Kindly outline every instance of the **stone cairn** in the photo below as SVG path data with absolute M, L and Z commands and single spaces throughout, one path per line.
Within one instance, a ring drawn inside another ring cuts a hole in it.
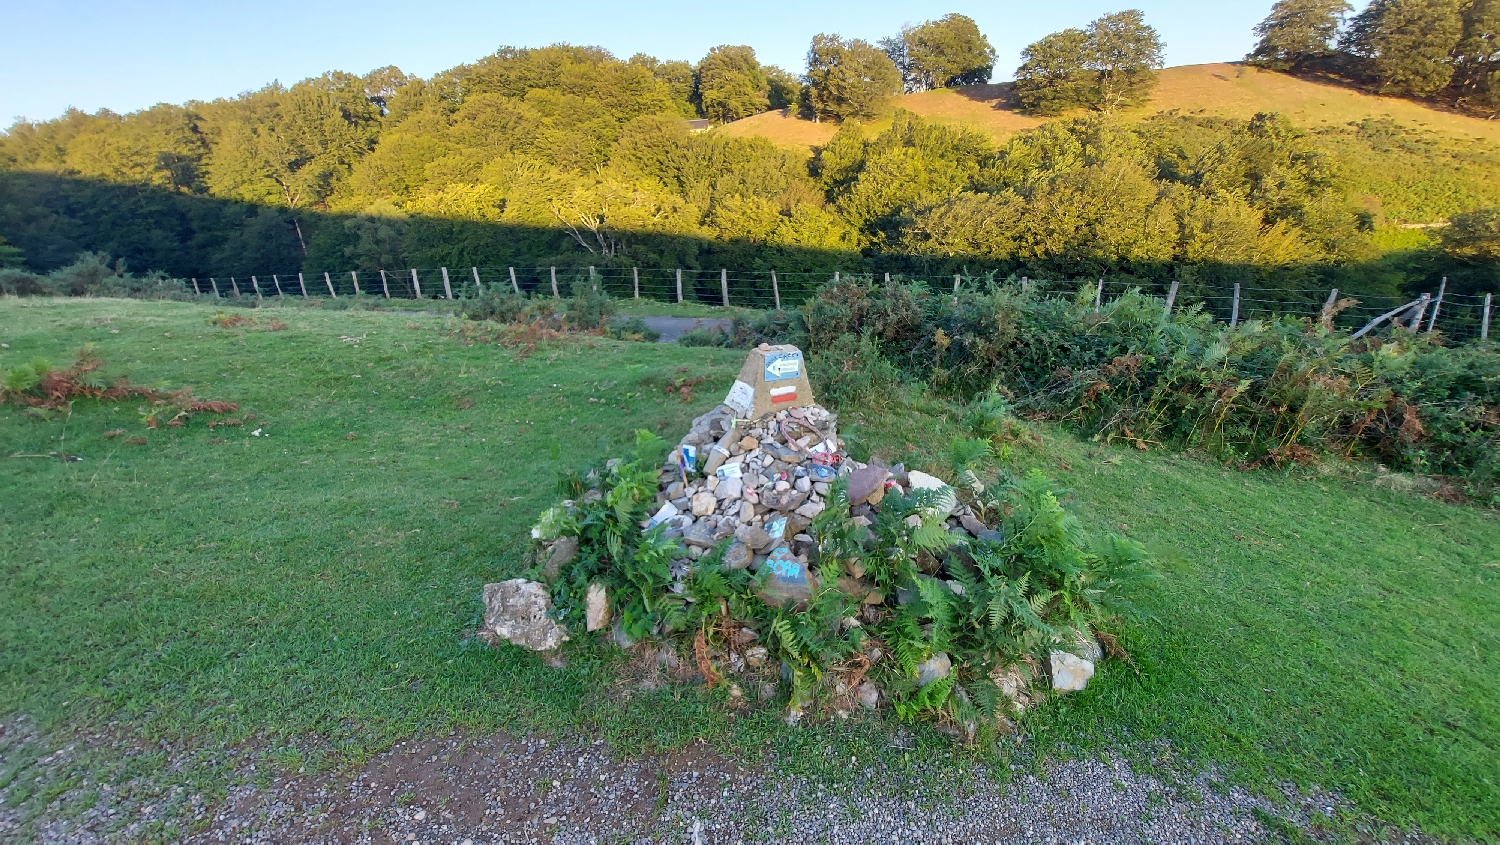
M 850 515 L 855 523 L 868 529 L 887 490 L 933 489 L 951 534 L 999 542 L 1001 535 L 980 521 L 946 482 L 929 474 L 850 459 L 837 432 L 837 416 L 814 402 L 796 347 L 763 347 L 754 350 L 724 403 L 696 418 L 661 467 L 656 509 L 641 529 L 663 526 L 665 538 L 680 538 L 682 553 L 673 566 L 676 579 L 685 579 L 694 562 L 731 537 L 722 563 L 732 569 L 771 569 L 762 597 L 773 605 L 809 599 L 814 582 L 807 563 L 815 541 L 805 530 L 824 509 L 832 482 L 847 477 Z M 480 635 L 491 642 L 505 640 L 536 650 L 552 649 L 569 637 L 551 617 L 545 584 L 517 579 L 485 587 L 486 616 Z M 1102 655 L 1093 637 L 1078 633 L 1077 643 L 1060 644 L 1049 660 L 1053 688 L 1060 692 L 1083 689 Z M 1020 712 L 1027 704 L 1026 686 L 1041 668 L 1017 664 L 996 675 L 997 684 Z M 551 579 L 578 554 L 577 537 L 560 537 L 544 550 L 543 578 Z M 885 602 L 855 562 L 839 579 L 839 588 L 873 606 Z M 611 611 L 603 587 L 594 585 L 587 596 L 587 630 L 607 629 Z M 948 674 L 947 656 L 939 654 L 923 666 L 923 684 Z M 745 653 L 750 666 L 762 664 L 767 650 L 756 646 Z M 857 696 L 863 702 L 874 688 L 866 681 Z M 615 642 L 629 647 L 616 627 Z

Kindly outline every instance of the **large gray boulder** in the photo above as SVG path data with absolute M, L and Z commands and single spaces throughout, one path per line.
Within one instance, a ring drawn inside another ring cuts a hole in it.
M 485 607 L 484 628 L 486 633 L 532 650 L 539 651 L 554 649 L 569 639 L 566 630 L 550 616 L 552 605 L 549 592 L 545 584 L 524 579 L 511 580 L 484 585 L 483 598 Z

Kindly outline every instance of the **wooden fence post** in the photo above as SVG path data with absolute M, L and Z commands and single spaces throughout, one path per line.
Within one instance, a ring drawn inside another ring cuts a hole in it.
M 590 283 L 592 290 L 597 292 L 598 288 L 596 274 L 594 265 L 588 265 Z
M 961 274 L 954 274 L 954 281 L 953 292 L 956 297 L 959 292 L 961 283 Z
M 676 271 L 676 287 L 677 301 L 680 305 L 683 301 L 682 271 L 679 267 Z
M 195 277 L 191 280 L 195 291 L 195 295 L 201 295 L 201 290 L 197 281 Z
M 448 271 L 446 267 L 441 267 L 440 270 L 443 282 L 445 294 L 446 298 L 451 301 L 453 299 Z
M 1023 277 L 1021 281 L 1021 292 L 1024 294 L 1028 292 L 1030 282 L 1029 277 Z
M 418 273 L 416 268 L 412 268 L 410 269 L 416 299 L 423 299 Z
M 279 276 L 273 273 L 273 283 L 277 292 L 278 298 L 284 299 L 284 295 L 279 282 Z
M 1331 332 L 1333 329 L 1333 310 L 1337 300 L 1338 289 L 1333 287 L 1320 312 L 1319 319 L 1319 324 L 1327 331 Z
M 299 287 L 302 297 L 306 300 L 307 295 L 303 273 L 299 272 L 298 277 Z
M 779 294 L 779 285 L 776 273 L 773 269 L 771 272 L 771 278 L 773 289 L 773 294 L 775 306 L 775 310 L 780 311 L 781 309 L 781 302 Z
M 1102 294 L 1104 286 L 1104 282 L 1102 278 L 1098 280 L 1094 305 L 1096 313 L 1101 310 L 1102 302 Z
M 1165 303 L 1164 314 L 1169 320 L 1177 294 L 1179 289 L 1179 281 L 1175 280 L 1170 285 L 1168 294 Z
M 557 283 L 555 266 L 551 266 L 550 271 L 551 287 L 554 298 L 560 298 Z
M 836 285 L 840 282 L 840 271 L 835 270 L 833 280 Z
M 1231 316 L 1229 324 L 1231 328 L 1237 326 L 1240 302 L 1241 288 L 1241 283 L 1235 283 L 1232 304 Z
M 258 301 L 262 299 L 261 292 L 258 285 L 258 280 L 256 276 L 251 275 L 252 286 L 255 296 Z
M 519 294 L 520 292 L 514 267 L 509 267 L 508 269 L 511 282 L 512 282 L 513 292 Z
M 1433 305 L 1433 309 L 1432 314 L 1427 326 L 1426 332 L 1431 333 L 1438 317 L 1440 308 L 1442 304 L 1446 288 L 1446 276 L 1443 276 L 1441 281 L 1438 295 Z
M 329 291 L 331 298 L 337 298 L 336 290 L 331 281 L 331 274 L 327 271 L 325 271 L 325 283 Z
M 639 283 L 638 270 L 637 266 L 632 268 L 633 280 L 634 299 L 639 299 Z
M 390 297 L 388 286 L 388 281 L 386 271 L 382 269 L 379 272 L 381 280 L 383 295 L 385 299 L 389 299 Z
M 730 306 L 727 278 L 727 269 L 721 269 L 721 288 L 722 304 L 725 308 Z
M 1492 293 L 1486 293 L 1482 316 L 1480 340 L 1488 340 L 1492 301 Z
M 884 280 L 885 284 L 889 285 L 890 281 L 890 276 L 889 272 L 884 272 Z
M 234 298 L 239 299 L 241 296 L 240 288 L 239 290 L 236 277 L 231 277 L 231 282 Z
M 471 269 L 474 282 L 476 286 L 476 292 L 482 294 L 482 287 L 479 273 L 476 266 L 471 266 Z
M 351 280 L 355 296 L 359 296 L 361 293 L 358 281 L 358 270 L 351 270 Z
M 221 299 L 220 293 L 217 287 L 216 278 L 212 277 L 210 279 L 215 299 Z

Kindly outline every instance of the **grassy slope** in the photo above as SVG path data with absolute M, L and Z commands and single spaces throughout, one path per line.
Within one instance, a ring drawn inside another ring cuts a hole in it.
M 1168 68 L 1161 71 L 1159 86 L 1146 106 L 1123 113 L 1128 117 L 1143 117 L 1170 110 L 1246 119 L 1261 111 L 1279 111 L 1306 128 L 1340 125 L 1369 118 L 1388 118 L 1407 128 L 1425 128 L 1458 137 L 1500 141 L 1500 123 L 1439 110 L 1407 100 L 1363 93 L 1347 86 L 1320 83 L 1230 62 Z M 1019 131 L 1039 125 L 1042 120 L 1019 113 L 1008 95 L 1009 85 L 999 84 L 919 93 L 899 98 L 899 106 L 944 123 L 968 125 L 1000 141 Z M 738 137 L 765 136 L 780 146 L 803 149 L 827 143 L 838 127 L 832 123 L 817 124 L 786 116 L 780 111 L 758 115 L 719 128 L 714 131 Z M 878 131 L 889 124 L 889 119 L 873 121 L 871 131 Z
M 799 765 L 819 765 L 829 741 L 889 756 L 879 735 L 852 725 L 785 729 L 769 711 L 735 722 L 700 697 L 671 690 L 625 698 L 609 682 L 609 658 L 574 649 L 566 670 L 547 669 L 534 655 L 466 646 L 481 583 L 514 574 L 528 523 L 551 499 L 554 472 L 620 445 L 637 426 L 673 434 L 716 399 L 740 362 L 740 353 L 596 341 L 543 348 L 521 361 L 515 351 L 443 338 L 438 318 L 359 312 L 278 311 L 292 326 L 281 333 L 207 328 L 204 307 L 163 302 L 0 302 L 0 368 L 43 355 L 62 363 L 82 342 L 97 342 L 111 376 L 197 387 L 201 396 L 239 401 L 256 418 L 215 445 L 200 419 L 184 429 L 145 433 L 132 404 L 110 409 L 82 403 L 66 425 L 0 409 L 0 454 L 40 454 L 64 446 L 84 461 L 0 458 L 0 578 L 0 714 L 28 712 L 53 729 L 118 715 L 147 733 L 211 743 L 249 739 L 272 750 L 313 734 L 357 757 L 412 731 L 452 726 L 597 730 L 626 748 L 687 742 L 694 734 L 746 749 L 768 740 Z M 1156 618 L 1127 634 L 1142 674 L 1112 662 L 1089 690 L 1033 717 L 1026 727 L 1044 753 L 1165 738 L 1191 759 L 1217 761 L 1246 781 L 1288 777 L 1339 788 L 1381 818 L 1451 834 L 1500 835 L 1500 785 L 1492 769 L 1500 748 L 1500 529 L 1493 515 L 1325 479 L 1230 473 L 1193 459 L 1100 448 L 1051 434 L 1041 450 L 1021 454 L 1074 488 L 1074 505 L 1092 527 L 1125 526 L 1160 556 L 1165 577 L 1141 599 Z M 919 459 L 953 430 L 944 418 L 899 414 L 849 420 L 852 435 L 896 458 Z M 669 378 L 710 376 L 691 403 L 657 399 Z M 148 437 L 147 447 L 101 437 L 116 426 Z M 287 766 L 306 762 L 283 748 Z

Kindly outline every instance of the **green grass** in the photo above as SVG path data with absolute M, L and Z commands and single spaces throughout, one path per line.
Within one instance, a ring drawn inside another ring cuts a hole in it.
M 0 715 L 27 713 L 58 737 L 114 720 L 142 737 L 189 745 L 243 744 L 290 768 L 361 759 L 412 733 L 455 728 L 590 732 L 627 751 L 706 740 L 759 758 L 763 744 L 791 768 L 837 778 L 835 742 L 900 774 L 911 758 L 885 749 L 885 728 L 858 722 L 785 728 L 771 711 L 731 718 L 711 697 L 672 687 L 626 696 L 614 684 L 616 655 L 572 644 L 563 670 L 515 649 L 485 649 L 472 642 L 481 584 L 517 574 L 527 526 L 554 498 L 555 473 L 620 449 L 637 427 L 673 436 L 718 399 L 742 360 L 740 352 L 587 339 L 521 352 L 447 337 L 444 318 L 362 311 L 279 310 L 287 331 L 227 330 L 207 326 L 212 306 L 124 301 L 0 300 L 0 369 L 43 356 L 63 365 L 83 343 L 96 343 L 109 374 L 241 403 L 245 426 L 208 431 L 202 417 L 181 429 L 145 430 L 135 404 L 78 403 L 72 416 L 39 419 L 11 406 L 0 411 L 0 456 L 70 452 L 84 460 L 0 457 Z M 1035 713 L 1024 726 L 1041 756 L 1104 748 L 1140 751 L 1168 739 L 1177 760 L 1216 764 L 1247 785 L 1286 779 L 1340 790 L 1375 819 L 1463 839 L 1500 836 L 1500 660 L 1500 527 L 1493 513 L 1382 491 L 1349 478 L 1230 472 L 1196 458 L 1100 447 L 1045 428 L 1042 447 L 1018 451 L 1017 466 L 1038 465 L 1072 489 L 1071 504 L 1090 527 L 1122 529 L 1150 546 L 1164 575 L 1140 598 L 1155 618 L 1125 631 L 1140 672 L 1111 661 L 1088 690 Z M 848 435 L 890 458 L 924 462 L 957 430 L 944 405 L 880 416 L 845 415 Z M 668 382 L 707 375 L 691 402 L 664 395 Z M 102 436 L 116 427 L 148 439 L 143 447 Z M 918 731 L 921 748 L 940 749 L 936 736 Z

